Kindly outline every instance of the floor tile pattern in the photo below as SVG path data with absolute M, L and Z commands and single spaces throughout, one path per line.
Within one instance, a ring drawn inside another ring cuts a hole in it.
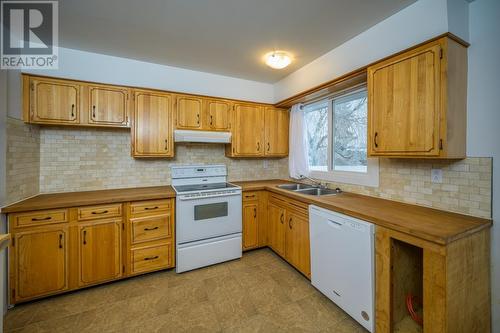
M 55 333 L 60 332 L 177 332 L 308 332 L 367 333 L 361 326 L 315 289 L 306 278 L 267 248 L 245 253 L 241 259 L 177 275 L 174 270 L 153 273 L 16 306 L 8 311 L 4 320 L 5 332 Z

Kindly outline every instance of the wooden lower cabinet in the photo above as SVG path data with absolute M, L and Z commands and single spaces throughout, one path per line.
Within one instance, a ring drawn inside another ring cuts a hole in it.
M 243 215 L 243 234 L 242 247 L 243 251 L 257 248 L 267 246 L 267 227 L 266 223 L 267 219 L 266 204 L 267 206 L 266 200 L 267 196 L 265 191 L 251 191 L 243 193 L 243 203 L 242 207 Z
M 121 243 L 122 219 L 99 220 L 86 224 L 78 226 L 78 241 L 79 270 L 80 274 L 79 285 L 82 286 L 94 284 L 119 278 L 122 274 L 122 250 Z
M 152 200 L 132 202 L 127 205 L 126 242 L 127 243 L 125 252 L 127 257 L 126 269 L 127 275 L 132 275 L 174 267 L 175 265 L 175 228 L 174 199 L 166 199 L 164 200 Z
M 65 224 L 60 226 L 38 228 L 35 230 L 23 231 L 13 234 L 13 238 L 10 246 L 10 287 L 11 291 L 10 295 L 11 303 L 19 302 L 68 290 L 68 228 Z
M 175 263 L 174 199 L 163 199 L 98 205 L 23 212 L 8 214 L 9 232 L 13 235 L 9 250 L 9 303 L 14 304 L 65 292 L 138 274 L 174 267 Z
M 491 332 L 490 283 L 490 229 L 485 229 L 452 242 L 447 245 L 440 245 L 402 233 L 381 227 L 377 227 L 375 240 L 376 294 L 375 300 L 376 314 L 376 333 L 408 332 L 445 333 Z M 409 318 L 405 300 L 408 294 L 416 295 L 423 303 L 422 312 L 423 328 Z
M 278 255 L 285 256 L 285 233 L 286 229 L 285 224 L 285 208 L 278 205 L 272 202 L 268 203 L 268 232 L 269 230 L 268 239 L 269 245 Z
M 273 194 L 270 198 L 268 205 L 268 245 L 277 253 L 306 276 L 310 278 L 310 243 L 309 234 L 308 205 L 297 201 Z
M 310 249 L 309 226 L 308 216 L 303 214 L 303 212 L 287 211 L 287 229 L 285 235 L 285 254 L 288 261 L 300 271 L 310 278 Z

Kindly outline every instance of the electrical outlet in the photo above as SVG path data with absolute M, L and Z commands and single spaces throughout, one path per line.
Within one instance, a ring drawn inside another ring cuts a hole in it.
M 431 169 L 431 182 L 434 183 L 442 183 L 443 179 L 443 173 L 442 169 Z
M 263 168 L 266 169 L 269 167 L 269 161 L 267 160 L 263 160 Z

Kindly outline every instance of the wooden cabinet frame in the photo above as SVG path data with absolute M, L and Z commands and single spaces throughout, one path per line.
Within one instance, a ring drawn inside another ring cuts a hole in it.
M 407 158 L 443 158 L 456 159 L 465 158 L 466 141 L 467 51 L 466 46 L 448 37 L 442 37 L 379 62 L 368 67 L 368 155 Z M 431 75 L 434 80 L 428 80 L 424 88 L 423 80 Z M 399 70 L 397 66 L 404 63 L 406 67 Z M 417 100 L 426 105 L 414 105 Z M 397 100 L 404 105 L 393 105 Z M 376 79 L 376 75 L 380 75 L 380 80 Z M 423 63 L 425 67 L 417 67 Z M 393 96 L 389 102 L 388 96 Z M 402 133 L 392 133 L 399 130 Z M 376 120 L 380 118 L 380 123 Z

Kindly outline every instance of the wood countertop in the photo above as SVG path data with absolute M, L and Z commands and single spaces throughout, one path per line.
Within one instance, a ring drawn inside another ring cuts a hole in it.
M 109 203 L 172 198 L 175 197 L 175 192 L 171 186 L 159 186 L 155 187 L 129 188 L 78 192 L 71 192 L 47 194 L 41 194 L 1 208 L 1 213 L 8 213 L 47 209 L 58 208 L 92 205 Z
M 288 182 L 281 180 L 270 180 L 268 181 L 256 181 L 234 182 L 234 184 L 241 186 L 244 191 L 257 190 L 266 190 L 301 201 L 364 220 L 380 226 L 395 230 L 439 244 L 444 245 L 488 227 L 492 224 L 491 220 L 419 206 L 373 197 L 344 192 L 338 195 L 333 195 L 317 197 L 280 189 L 276 186 Z
M 298 193 L 277 188 L 277 185 L 286 183 L 290 181 L 274 179 L 276 180 L 251 181 L 231 182 L 242 187 L 243 191 L 265 190 L 297 200 L 368 221 L 377 225 L 405 233 L 425 240 L 444 245 L 492 225 L 491 220 L 474 217 L 445 211 L 346 192 L 336 195 L 318 197 Z M 92 205 L 108 203 L 159 199 L 174 198 L 176 193 L 171 186 L 159 186 L 157 187 L 129 188 L 120 189 L 65 193 L 43 194 L 12 204 L 1 209 L 1 213 L 8 213 L 47 209 Z

